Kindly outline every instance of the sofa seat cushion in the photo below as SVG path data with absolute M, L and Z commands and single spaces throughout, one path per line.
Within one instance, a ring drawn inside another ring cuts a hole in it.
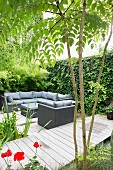
M 8 102 L 8 105 L 18 105 L 23 104 L 23 101 L 21 100 L 13 100 L 13 102 Z
M 33 91 L 33 98 L 41 98 L 42 96 L 42 90 L 41 92 L 37 92 Z
M 38 100 L 38 104 L 39 103 L 45 104 L 47 100 L 48 99 L 41 98 L 36 99 Z
M 20 98 L 19 92 L 11 92 L 9 93 L 4 93 L 4 96 L 8 97 L 8 96 L 12 97 L 13 100 L 17 99 L 21 99 Z
M 21 108 L 27 109 L 28 108 L 31 110 L 38 109 L 38 103 L 30 103 L 28 104 L 23 104 L 22 103 Z
M 22 99 L 32 99 L 33 97 L 33 96 L 32 92 L 19 92 L 21 100 Z
M 50 106 L 54 107 L 54 101 L 47 99 L 39 98 L 38 101 L 39 103 Z
M 23 100 L 13 100 L 13 104 L 23 104 Z
M 53 100 L 56 101 L 58 100 L 58 94 L 57 93 L 47 92 L 47 99 Z
M 68 94 L 62 95 L 64 94 L 58 94 L 58 100 L 62 101 L 63 100 L 72 100 L 72 97 Z
M 35 99 L 22 99 L 22 100 L 24 104 L 29 103 L 37 103 L 37 98 L 33 98 Z

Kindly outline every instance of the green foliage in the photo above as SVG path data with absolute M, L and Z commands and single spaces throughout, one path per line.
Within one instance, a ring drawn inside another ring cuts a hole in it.
M 19 63 L 20 59 L 18 55 L 18 53 L 20 46 L 15 40 L 15 42 L 9 41 L 6 42 L 2 45 L 0 47 L 0 71 L 6 70 L 8 71 L 9 69 L 10 71 L 13 66 L 14 65 L 18 63 Z
M 100 144 L 102 145 L 96 147 L 96 150 L 94 147 L 90 147 L 92 148 L 88 150 L 87 159 L 87 170 L 111 170 L 113 166 L 113 161 L 112 156 L 113 156 L 111 152 L 111 148 L 110 147 L 108 148 L 105 147 L 104 144 Z M 80 155 L 78 158 L 78 167 L 76 168 L 75 162 L 73 162 L 66 166 L 60 169 L 61 170 L 81 170 L 83 165 L 82 166 L 83 162 L 83 155 Z
M 0 93 L 3 93 L 5 91 L 32 91 L 30 90 L 39 91 L 45 89 L 49 86 L 49 83 L 46 83 L 45 81 L 47 77 L 47 71 L 43 69 L 38 68 L 37 65 L 33 65 L 31 64 L 30 66 L 25 65 L 21 66 L 13 66 L 9 72 L 8 71 L 0 72 L 1 74 L 2 72 L 0 79 Z M 3 76 L 3 72 L 4 74 L 6 76 Z
M 57 1 L 51 0 L 40 0 L 36 1 L 32 0 L 21 0 L 17 1 L 13 0 L 9 1 L 10 0 L 0 0 L 0 18 L 1 24 L 0 30 L 1 38 L 0 43 L 3 44 L 10 37 L 15 38 L 18 34 L 22 36 L 25 34 L 27 38 L 24 38 L 24 42 L 22 39 L 22 47 L 19 52 L 21 52 L 27 61 L 32 61 L 32 59 L 36 59 L 41 66 L 45 67 L 49 64 L 55 65 L 56 55 L 60 55 L 63 51 L 66 40 L 66 31 L 65 29 L 67 25 L 67 31 L 69 38 L 69 46 L 75 45 L 75 47 L 78 51 L 79 37 L 79 29 L 81 17 L 82 1 L 77 0 L 75 1 L 65 0 L 61 1 L 61 0 Z M 83 49 L 87 41 L 92 47 L 93 37 L 97 41 L 103 38 L 107 32 L 109 27 L 112 5 L 109 0 L 105 1 L 103 0 L 99 1 L 93 0 L 89 0 L 87 3 L 87 8 L 85 18 L 85 23 L 83 39 Z M 50 17 L 46 18 L 42 15 L 46 12 L 55 14 Z M 76 38 L 77 42 L 74 42 Z
M 34 156 L 31 160 L 30 158 L 30 162 L 27 164 L 25 166 L 24 170 L 31 170 L 29 169 L 36 170 L 48 170 L 48 168 L 41 166 L 37 159 L 37 156 Z
M 0 121 L 0 149 L 1 151 L 2 147 L 6 142 L 14 140 L 20 138 L 25 137 L 29 134 L 28 133 L 30 126 L 31 121 L 29 117 L 26 116 L 26 119 L 25 126 L 22 132 L 20 132 L 18 131 L 16 123 L 18 119 L 17 120 L 16 114 L 18 114 L 14 111 L 13 110 L 10 114 L 7 110 L 7 112 L 6 116 L 4 112 L 3 115 L 3 119 L 1 123 Z
M 91 112 L 93 104 L 95 99 L 94 98 L 96 90 L 96 87 L 98 87 L 99 91 L 99 97 L 96 113 L 103 114 L 105 111 L 105 107 L 104 109 L 105 103 L 104 101 L 111 100 L 113 96 L 113 90 L 112 86 L 113 78 L 112 76 L 113 72 L 113 54 L 112 52 L 108 52 L 106 55 L 105 64 L 101 79 L 101 83 L 99 84 L 96 83 L 102 58 L 101 56 L 97 56 L 87 57 L 83 59 L 83 73 L 84 77 L 85 97 L 85 103 L 86 113 L 91 116 Z M 65 94 L 69 93 L 70 94 L 73 96 L 73 91 L 69 68 L 67 60 L 63 60 L 61 61 L 57 61 L 54 67 L 54 70 L 52 67 L 48 67 L 49 74 L 48 78 L 48 82 L 49 82 L 53 83 L 49 86 L 48 90 L 52 90 L 51 91 L 60 93 Z M 78 66 L 78 62 L 76 58 L 73 58 L 72 61 L 73 63 L 75 76 L 77 85 L 78 94 L 79 96 L 79 85 Z
M 97 146 L 95 150 L 95 148 L 90 148 L 92 149 L 88 150 L 88 154 L 87 159 L 88 160 L 87 165 L 88 168 L 86 169 L 91 170 L 102 170 L 111 169 L 112 166 L 113 168 L 113 160 L 111 159 L 112 153 L 111 154 L 111 149 L 110 147 L 108 148 L 105 147 L 104 144 L 100 144 L 102 145 Z M 79 157 L 79 166 L 78 170 L 81 168 L 82 168 L 82 166 L 83 156 Z
M 22 137 L 22 133 L 20 133 L 17 129 L 16 123 L 17 119 L 16 116 L 16 112 L 12 111 L 14 112 L 8 113 L 7 113 L 6 117 L 5 114 L 1 123 L 0 121 L 0 140 L 2 140 L 3 144 L 5 140 L 9 141 L 14 140 Z
M 106 113 L 108 113 L 113 112 L 113 106 L 111 104 L 105 108 Z

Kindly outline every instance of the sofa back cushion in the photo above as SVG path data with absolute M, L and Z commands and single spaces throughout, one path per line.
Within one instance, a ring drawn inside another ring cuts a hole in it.
M 22 99 L 28 99 L 33 98 L 32 92 L 19 92 L 21 100 Z
M 12 99 L 16 100 L 20 99 L 20 97 L 19 92 L 12 92 L 8 93 L 4 93 L 4 96 L 8 97 L 9 95 Z
M 48 99 L 47 98 L 47 94 L 48 92 L 43 91 L 42 94 L 42 98 Z
M 68 94 L 62 95 L 64 94 L 58 94 L 58 100 L 62 101 L 63 100 L 72 100 L 72 97 Z
M 33 98 L 41 98 L 42 96 L 42 90 L 41 92 L 37 92 L 33 91 Z
M 52 101 L 57 101 L 58 99 L 58 94 L 57 93 L 47 92 L 47 99 L 54 100 Z
M 57 108 L 61 107 L 70 106 L 72 105 L 72 101 L 70 100 L 66 100 L 68 101 L 55 101 L 54 103 L 54 107 Z

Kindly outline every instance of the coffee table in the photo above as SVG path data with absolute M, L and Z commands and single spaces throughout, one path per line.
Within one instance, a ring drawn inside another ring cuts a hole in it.
M 38 103 L 30 103 L 28 104 L 21 104 L 21 114 L 24 116 L 28 115 L 26 116 L 33 118 L 37 117 L 38 105 Z

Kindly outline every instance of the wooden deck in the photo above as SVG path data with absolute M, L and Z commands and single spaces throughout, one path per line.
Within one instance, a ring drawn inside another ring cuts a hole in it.
M 39 133 L 37 133 L 40 128 L 42 127 L 37 124 L 37 120 L 36 118 L 32 120 L 31 126 L 29 132 L 29 136 L 25 138 L 23 138 L 9 142 L 8 143 L 4 145 L 2 152 L 4 152 L 9 148 L 12 150 L 13 154 L 18 151 L 24 151 L 25 153 L 25 159 L 21 162 L 23 166 L 27 163 L 28 163 L 30 158 L 35 155 L 35 147 L 34 149 L 33 144 L 36 140 L 37 141 L 42 144 L 42 147 L 38 149 L 37 153 L 38 159 L 42 165 L 47 167 L 51 170 L 55 170 L 59 167 L 67 164 L 73 160 L 74 158 L 74 151 L 73 130 L 73 123 L 71 123 L 61 126 L 48 130 L 44 129 Z M 111 120 L 107 120 L 106 116 L 98 115 L 95 116 L 95 121 L 92 135 L 91 140 L 91 144 L 95 146 L 96 145 L 111 136 L 111 132 L 113 129 L 113 121 Z M 83 153 L 82 140 L 82 136 L 81 119 L 77 119 L 77 139 L 79 151 L 79 153 Z M 17 116 L 21 119 L 17 122 L 19 129 L 23 128 L 23 126 L 25 119 L 26 118 L 21 115 Z M 0 170 L 4 170 L 7 166 L 7 161 L 3 159 L 0 156 Z M 22 166 L 17 162 L 15 162 L 11 159 L 13 159 L 13 157 L 9 157 L 10 161 L 12 161 L 12 165 L 12 169 L 17 169 L 17 167 Z M 91 117 L 87 117 L 89 118 L 86 118 L 86 131 L 88 135 L 88 133 Z M 2 115 L 0 115 L 0 120 L 2 119 Z

